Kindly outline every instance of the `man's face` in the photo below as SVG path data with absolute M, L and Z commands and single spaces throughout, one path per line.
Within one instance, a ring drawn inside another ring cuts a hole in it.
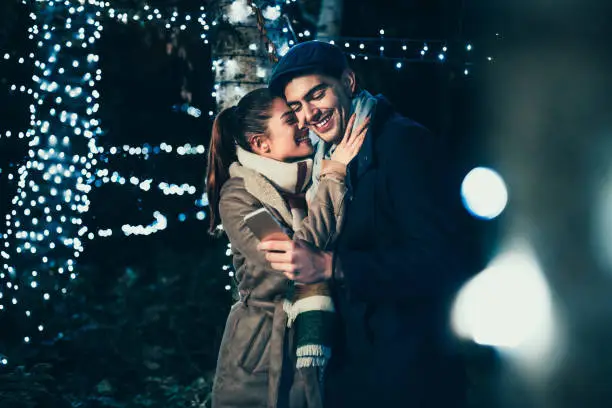
M 285 97 L 287 103 L 296 114 L 300 128 L 307 127 L 316 133 L 319 137 L 327 142 L 336 143 L 341 141 L 350 115 L 351 105 L 351 96 L 355 86 L 354 75 L 351 71 L 346 71 L 340 80 L 330 77 L 316 74 L 297 77 L 287 84 L 285 88 Z

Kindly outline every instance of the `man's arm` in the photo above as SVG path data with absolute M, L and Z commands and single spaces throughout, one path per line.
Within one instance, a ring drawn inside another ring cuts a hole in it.
M 332 278 L 332 270 L 333 256 L 331 252 L 324 251 L 317 248 L 305 241 L 299 240 L 294 241 L 269 241 L 261 242 L 257 248 L 261 251 L 265 252 L 265 258 L 271 265 L 273 269 L 283 272 L 285 276 L 289 279 L 300 283 L 309 284 L 321 282 Z

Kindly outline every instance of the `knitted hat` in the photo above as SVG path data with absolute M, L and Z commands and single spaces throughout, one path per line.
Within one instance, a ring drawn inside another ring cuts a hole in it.
M 339 78 L 346 68 L 348 68 L 348 63 L 342 51 L 337 46 L 321 41 L 307 41 L 296 45 L 287 52 L 276 65 L 269 81 L 269 88 L 274 95 L 283 95 L 286 84 L 296 77 L 313 73 L 319 73 Z

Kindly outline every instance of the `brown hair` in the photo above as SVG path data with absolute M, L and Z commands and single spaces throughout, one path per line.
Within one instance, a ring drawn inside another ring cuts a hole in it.
M 236 145 L 251 152 L 249 138 L 253 135 L 267 134 L 268 122 L 271 117 L 271 111 L 272 103 L 275 98 L 267 88 L 261 88 L 252 91 L 245 95 L 236 106 L 225 109 L 218 114 L 214 121 L 208 154 L 208 165 L 206 179 L 206 189 L 210 210 L 210 221 L 209 232 L 214 235 L 217 228 L 221 222 L 219 211 L 220 192 L 224 183 L 230 178 L 229 171 L 230 165 L 237 160 L 236 153 Z

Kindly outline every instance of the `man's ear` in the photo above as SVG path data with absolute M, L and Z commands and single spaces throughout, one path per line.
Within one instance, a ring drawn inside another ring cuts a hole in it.
M 262 135 L 258 134 L 256 135 L 249 136 L 249 143 L 253 152 L 260 155 L 263 153 L 270 153 L 270 147 L 267 139 Z
M 356 81 L 356 77 L 354 71 L 350 69 L 346 69 L 343 73 L 341 79 L 341 83 L 347 94 L 352 95 L 353 95 L 357 87 Z

